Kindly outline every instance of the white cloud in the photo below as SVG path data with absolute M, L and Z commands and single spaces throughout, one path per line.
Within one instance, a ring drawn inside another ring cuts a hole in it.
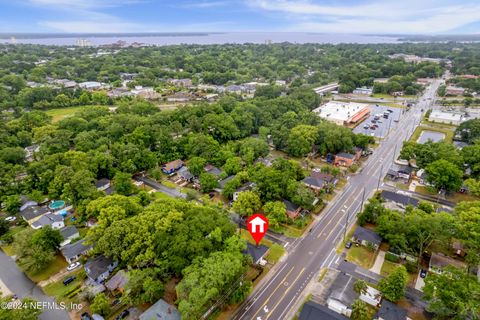
M 225 6 L 231 3 L 230 1 L 199 1 L 197 2 L 188 3 L 181 6 L 184 8 L 209 8 L 220 7 Z
M 450 0 L 428 0 L 422 1 L 414 0 L 394 1 L 390 0 L 382 1 L 376 0 L 361 4 L 345 5 L 340 4 L 324 5 L 306 1 L 276 0 L 250 0 L 246 2 L 251 8 L 260 9 L 266 12 L 277 12 L 283 14 L 285 19 L 291 23 L 286 29 L 290 31 L 308 31 L 319 32 L 356 33 L 433 33 L 446 32 L 480 20 L 480 3 L 461 3 Z

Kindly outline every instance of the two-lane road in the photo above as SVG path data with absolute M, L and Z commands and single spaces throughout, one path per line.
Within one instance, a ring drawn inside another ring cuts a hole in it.
M 361 172 L 351 177 L 348 184 L 341 194 L 325 209 L 321 217 L 308 234 L 290 245 L 286 259 L 279 265 L 275 275 L 264 285 L 256 289 L 238 310 L 233 319 L 238 320 L 279 320 L 286 319 L 286 316 L 296 302 L 300 294 L 320 268 L 331 265 L 340 258 L 335 254 L 335 247 L 343 235 L 347 216 L 349 220 L 347 224 L 351 225 L 356 219 L 355 215 L 360 211 L 364 194 L 366 198 L 375 191 L 394 158 L 394 154 L 398 154 L 401 148 L 401 143 L 409 137 L 420 121 L 422 114 L 421 110 L 429 107 L 434 100 L 435 93 L 439 85 L 439 81 L 435 81 L 426 91 L 415 107 L 405 114 L 397 125 L 366 162 Z

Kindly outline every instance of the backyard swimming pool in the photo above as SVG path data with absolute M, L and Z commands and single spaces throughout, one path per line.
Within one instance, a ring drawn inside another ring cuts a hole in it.
M 55 200 L 57 201 L 53 201 L 49 206 L 49 208 L 53 210 L 57 210 L 63 208 L 65 205 L 65 201 L 61 200 Z

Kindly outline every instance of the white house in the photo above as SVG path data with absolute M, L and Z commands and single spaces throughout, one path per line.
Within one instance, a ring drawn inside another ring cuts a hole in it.
M 375 307 L 379 306 L 381 301 L 382 296 L 380 291 L 372 287 L 368 286 L 365 292 L 366 293 L 361 292 L 359 299 Z
M 32 229 L 39 229 L 46 226 L 51 226 L 53 230 L 54 229 L 60 229 L 64 227 L 64 219 L 61 215 L 57 215 L 52 213 L 47 213 L 31 224 Z

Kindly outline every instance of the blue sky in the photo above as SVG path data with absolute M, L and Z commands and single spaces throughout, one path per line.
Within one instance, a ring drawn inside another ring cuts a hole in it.
M 97 33 L 120 32 L 189 32 L 216 31 L 311 32 L 334 33 L 399 34 L 480 33 L 480 1 L 476 0 L 350 0 L 342 1 L 300 0 L 174 0 L 170 1 L 162 0 L 0 0 L 0 32 L 74 32 Z

